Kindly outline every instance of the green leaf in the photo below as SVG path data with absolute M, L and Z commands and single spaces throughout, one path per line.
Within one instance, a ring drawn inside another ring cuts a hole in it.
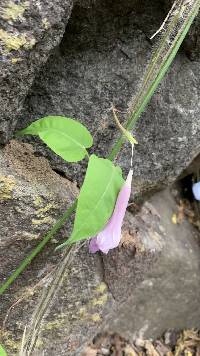
M 87 128 L 77 121 L 70 118 L 59 116 L 50 116 L 39 119 L 26 128 L 17 132 L 17 136 L 26 135 L 24 134 L 38 135 L 54 152 L 65 160 L 69 162 L 76 162 L 82 160 L 87 154 L 86 148 L 91 147 L 93 143 L 93 139 Z
M 106 224 L 112 214 L 118 194 L 124 182 L 122 175 L 121 168 L 115 166 L 110 160 L 99 158 L 95 155 L 91 155 L 88 166 L 84 182 L 79 195 L 73 231 L 71 237 L 65 244 L 73 243 L 96 235 Z
M 5 350 L 4 349 L 0 343 L 0 356 L 7 356 L 7 354 Z

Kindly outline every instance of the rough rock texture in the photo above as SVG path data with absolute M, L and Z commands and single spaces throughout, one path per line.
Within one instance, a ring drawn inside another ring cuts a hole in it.
M 25 337 L 24 350 L 32 355 L 79 355 L 87 342 L 99 332 L 108 330 L 120 332 L 124 336 L 131 338 L 138 336 L 149 337 L 156 337 L 168 328 L 176 328 L 199 327 L 200 277 L 199 255 L 200 249 L 197 233 L 186 220 L 180 225 L 173 225 L 171 221 L 172 215 L 177 208 L 174 200 L 169 191 L 158 194 L 143 206 L 142 211 L 133 218 L 132 213 L 127 213 L 124 226 L 121 246 L 117 249 L 112 251 L 106 256 L 88 254 L 87 244 L 81 248 L 73 248 L 70 254 L 64 253 L 62 258 L 53 254 L 46 255 L 41 274 L 41 258 L 26 272 L 12 289 L 12 296 L 9 292 L 1 299 L 1 317 L 2 323 L 0 339 L 12 355 L 17 355 L 20 348 L 20 343 L 25 326 L 27 326 Z M 10 261 L 10 270 L 13 265 Z
M 45 1 L 40 2 L 34 0 L 28 1 L 22 0 L 17 2 L 13 0 L 9 1 L 3 0 L 0 6 L 0 27 L 1 69 L 2 76 L 0 86 L 1 101 L 0 122 L 0 142 L 4 143 L 10 138 L 15 128 L 16 123 L 20 116 L 23 102 L 37 72 L 41 65 L 45 63 L 51 50 L 58 44 L 62 37 L 73 4 L 73 0 L 66 0 L 62 2 L 58 0 L 53 2 Z M 108 8 L 114 16 L 122 19 L 123 16 L 131 15 L 133 23 L 148 36 L 152 34 L 162 22 L 164 16 L 171 6 L 171 0 L 162 1 L 158 0 L 152 4 L 151 1 L 126 0 L 126 2 L 118 0 L 113 6 L 111 1 L 100 2 L 102 9 L 98 14 L 106 20 Z M 187 55 L 192 59 L 199 59 L 199 16 L 195 24 L 192 28 L 185 45 Z M 93 23 L 96 28 L 97 22 L 91 14 L 91 7 L 98 7 L 98 1 L 92 0 L 75 1 L 76 6 L 74 14 L 79 5 L 78 13 L 83 11 L 89 21 L 93 18 Z M 80 24 L 80 18 L 78 14 L 78 21 Z
M 148 275 L 142 283 L 132 290 L 132 296 L 129 297 L 124 304 L 119 307 L 117 311 L 117 318 L 111 318 L 109 322 L 111 330 L 119 331 L 128 338 L 143 337 L 154 337 L 159 334 L 161 335 L 166 329 L 179 329 L 193 327 L 199 328 L 200 314 L 199 306 L 200 298 L 199 288 L 200 284 L 200 261 L 199 257 L 200 249 L 200 244 L 199 233 L 192 228 L 188 221 L 184 221 L 179 225 L 172 223 L 172 216 L 177 210 L 174 200 L 168 189 L 155 195 L 150 199 L 150 205 L 156 210 L 151 213 L 157 212 L 159 218 L 160 229 L 163 230 L 163 238 L 165 245 L 163 252 Z M 152 220 L 148 221 L 145 216 L 144 223 L 150 230 Z M 153 234 L 155 238 L 159 239 L 159 235 Z M 105 266 L 108 273 L 109 273 L 109 267 Z M 121 284 L 119 280 L 114 283 Z
M 4 143 L 11 137 L 22 108 L 23 103 L 29 89 L 32 84 L 36 74 L 40 68 L 46 61 L 50 52 L 59 42 L 64 32 L 67 21 L 71 11 L 72 4 L 72 0 L 41 1 L 31 0 L 11 1 L 3 0 L 0 6 L 0 37 L 1 71 L 0 94 L 0 142 Z
M 173 225 L 171 221 L 172 214 L 176 209 L 176 203 L 168 190 L 152 198 L 135 217 L 128 211 L 125 221 L 121 246 L 106 256 L 90 255 L 86 244 L 68 251 L 55 252 L 55 243 L 69 235 L 69 222 L 43 252 L 0 300 L 0 343 L 4 344 L 11 355 L 18 355 L 25 326 L 27 326 L 23 348 L 32 355 L 79 355 L 85 343 L 98 332 L 104 330 L 117 331 L 130 338 L 138 334 L 145 337 L 157 336 L 168 328 L 199 327 L 200 278 L 199 267 L 199 243 L 196 238 L 196 232 L 186 220 L 180 225 Z M 34 119 L 49 114 L 56 114 L 76 117 L 88 127 L 95 137 L 95 151 L 106 156 L 115 141 L 117 132 L 111 113 L 112 101 L 120 111 L 119 115 L 122 122 L 139 85 L 153 47 L 148 38 L 158 28 L 167 12 L 164 8 L 164 1 L 128 0 L 107 1 L 79 0 L 74 8 L 62 42 L 51 54 L 48 61 L 37 76 L 26 99 L 27 93 L 40 66 L 45 63 L 50 52 L 61 39 L 72 5 L 72 1 L 26 1 L 5 3 L 1 5 L 1 18 L 0 43 L 2 47 L 2 83 L 0 87 L 0 143 L 4 142 L 10 137 L 23 105 L 23 113 L 18 121 L 18 128 L 27 126 Z M 37 139 L 27 138 L 32 145 L 12 141 L 0 151 L 0 278 L 2 283 L 45 234 L 63 211 L 69 206 L 77 193 L 76 185 L 68 180 L 82 182 L 85 163 L 68 165 L 49 151 Z M 135 134 L 139 142 L 134 153 L 134 169 L 133 194 L 145 199 L 145 195 L 173 182 L 200 152 L 198 117 L 200 113 L 199 97 L 200 93 L 199 52 L 198 40 L 187 42 L 192 45 L 193 57 L 181 50 L 168 74 L 135 129 Z M 117 159 L 126 173 L 130 163 L 130 150 L 127 145 Z M 198 26 L 193 31 L 198 39 Z M 49 158 L 49 163 L 41 155 Z
M 77 118 L 86 125 L 95 137 L 94 145 L 96 152 L 102 155 L 107 155 L 116 139 L 117 131 L 112 117 L 111 108 L 111 102 L 121 111 L 119 115 L 121 120 L 125 118 L 126 112 L 139 85 L 152 49 L 151 44 L 147 38 L 146 33 L 153 33 L 162 21 L 166 13 L 160 5 L 160 1 L 135 3 L 128 2 L 126 7 L 119 1 L 113 5 L 110 1 L 96 2 L 88 8 L 83 8 L 75 6 L 64 37 L 60 45 L 50 58 L 47 64 L 36 80 L 27 98 L 19 127 L 24 127 L 34 119 L 50 114 L 58 114 Z M 135 148 L 134 159 L 134 173 L 133 188 L 140 196 L 147 192 L 156 190 L 174 181 L 199 152 L 200 147 L 199 138 L 199 124 L 200 106 L 199 101 L 200 89 L 200 77 L 199 72 L 200 62 L 196 61 L 191 62 L 182 50 L 165 79 L 137 125 L 135 132 L 139 145 Z M 72 180 L 75 176 L 80 183 L 85 168 L 84 163 L 73 167 L 66 164 L 45 148 L 36 139 L 35 146 L 38 152 L 50 158 L 52 167 L 64 173 Z M 130 150 L 126 147 L 119 156 L 118 160 L 126 172 L 130 161 Z M 34 139 L 30 137 L 30 142 L 34 143 Z
M 47 161 L 43 158 L 35 157 L 31 146 L 27 144 L 20 144 L 15 141 L 11 141 L 0 153 L 0 232 L 0 258 L 1 262 L 0 275 L 1 283 L 4 277 L 8 275 L 28 253 L 31 249 L 56 221 L 60 213 L 70 205 L 77 195 L 78 191 L 74 184 L 59 176 L 52 171 Z
M 197 16 L 187 36 L 184 41 L 183 45 L 185 52 L 189 59 L 193 61 L 193 60 L 198 61 L 200 60 L 200 16 Z M 164 0 L 165 8 L 167 12 L 171 10 L 170 9 L 174 2 L 173 0 Z

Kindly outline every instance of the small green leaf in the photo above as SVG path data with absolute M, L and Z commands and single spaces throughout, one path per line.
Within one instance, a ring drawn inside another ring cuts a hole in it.
M 0 356 L 7 356 L 7 354 L 5 350 L 4 349 L 0 343 Z
M 113 211 L 117 196 L 124 182 L 122 175 L 121 168 L 115 166 L 110 160 L 99 158 L 95 155 L 91 155 L 88 166 L 84 182 L 79 195 L 73 231 L 69 240 L 67 240 L 65 244 L 73 243 L 96 235 L 105 225 L 109 219 Z
M 87 128 L 77 121 L 70 118 L 59 116 L 49 116 L 40 119 L 34 122 L 26 128 L 17 132 L 17 136 L 26 135 L 24 134 L 38 135 L 56 154 L 60 156 L 65 160 L 69 162 L 76 162 L 82 160 L 87 154 L 86 148 L 91 147 L 93 143 L 93 139 Z

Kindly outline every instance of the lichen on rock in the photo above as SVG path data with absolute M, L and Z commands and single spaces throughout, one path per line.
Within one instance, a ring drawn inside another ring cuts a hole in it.
M 36 42 L 35 38 L 28 38 L 27 34 L 21 34 L 9 33 L 3 30 L 0 30 L 0 42 L 2 42 L 4 48 L 3 53 L 4 54 L 6 54 L 10 52 L 11 51 L 17 51 L 21 49 L 30 49 L 34 46 Z
M 134 166 L 133 195 L 124 225 L 120 246 L 106 256 L 89 254 L 87 241 L 80 247 L 55 252 L 55 247 L 70 235 L 72 220 L 65 224 L 62 229 L 6 293 L 0 304 L 0 342 L 4 343 L 11 355 L 18 355 L 23 334 L 25 329 L 24 347 L 27 352 L 33 352 L 37 355 L 80 355 L 85 343 L 97 333 L 106 330 L 117 331 L 131 338 L 137 334 L 152 337 L 171 327 L 199 326 L 199 247 L 196 237 L 196 230 L 186 220 L 181 224 L 172 224 L 172 217 L 176 207 L 176 202 L 169 189 L 157 194 L 138 208 L 136 198 L 144 201 L 157 190 L 173 183 L 199 152 L 200 77 L 198 55 L 192 63 L 188 57 L 186 41 L 170 70 L 135 129 L 139 144 L 134 151 Z M 0 87 L 0 144 L 6 144 L 16 128 L 22 128 L 37 118 L 51 114 L 56 114 L 74 117 L 83 122 L 94 135 L 96 152 L 106 157 L 116 139 L 117 132 L 111 112 L 111 101 L 119 110 L 120 119 L 123 123 L 132 103 L 152 51 L 152 44 L 149 38 L 159 26 L 165 16 L 164 1 L 101 0 L 79 0 L 73 4 L 72 0 L 41 1 L 29 0 L 16 3 L 10 1 L 2 5 L 0 39 L 2 54 L 2 83 Z M 47 233 L 50 228 L 77 197 L 78 190 L 74 181 L 82 182 L 87 163 L 69 165 L 51 152 L 34 136 L 11 141 L 0 150 L 0 280 L 4 281 Z M 130 147 L 126 145 L 117 159 L 125 174 L 130 164 Z M 131 211 L 133 207 L 138 212 L 134 217 Z M 199 38 L 198 30 L 195 26 L 195 38 Z
M 12 199 L 12 192 L 16 184 L 15 178 L 10 175 L 6 176 L 4 176 L 0 175 L 0 201 L 10 199 Z
M 0 12 L 0 16 L 5 20 L 10 20 L 14 21 L 18 19 L 23 20 L 23 15 L 25 11 L 28 7 L 29 6 L 29 2 L 28 1 L 24 1 L 20 3 L 17 3 L 13 1 L 9 1 L 9 2 L 1 7 Z
M 45 63 L 51 51 L 58 43 L 63 35 L 66 24 L 72 8 L 72 0 L 65 0 L 64 2 L 60 0 L 53 2 L 46 1 L 39 2 L 35 0 L 15 2 L 11 0 L 1 3 L 0 8 L 0 46 L 2 65 L 1 69 L 2 77 L 2 82 L 0 85 L 0 143 L 5 143 L 12 135 L 25 98 L 32 83 L 41 66 Z

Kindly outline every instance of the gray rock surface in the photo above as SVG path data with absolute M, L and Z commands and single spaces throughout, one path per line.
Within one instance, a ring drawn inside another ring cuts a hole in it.
M 1 70 L 0 93 L 0 142 L 5 143 L 12 135 L 21 112 L 22 106 L 26 96 L 41 65 L 45 63 L 51 51 L 59 42 L 64 32 L 66 24 L 72 8 L 72 0 L 62 0 L 50 1 L 46 0 L 38 1 L 34 0 L 10 1 L 2 0 L 0 6 L 0 50 Z
M 131 213 L 127 212 L 120 247 L 110 252 L 107 256 L 89 254 L 87 244 L 72 249 L 70 253 L 62 251 L 62 256 L 54 253 L 51 245 L 44 255 L 37 258 L 31 268 L 25 272 L 14 286 L 1 299 L 1 325 L 0 342 L 4 344 L 9 351 L 9 355 L 18 355 L 25 326 L 26 326 L 25 341 L 23 347 L 25 355 L 80 355 L 86 343 L 98 333 L 104 331 L 116 331 L 123 335 L 132 339 L 138 335 L 145 338 L 158 336 L 168 328 L 176 328 L 199 327 L 200 277 L 199 255 L 200 251 L 199 236 L 194 228 L 185 220 L 179 225 L 172 224 L 171 218 L 177 207 L 171 194 L 168 190 L 154 196 L 151 200 L 144 205 L 140 213 L 133 217 Z M 16 261 L 10 260 L 10 264 L 5 268 L 12 270 Z M 9 213 L 9 209 L 6 205 L 6 213 Z M 19 230 L 16 220 L 16 230 Z
M 15 141 L 11 141 L 0 153 L 0 255 L 1 264 L 0 273 L 0 278 L 1 282 L 14 269 L 39 241 L 41 238 L 57 220 L 58 216 L 70 205 L 77 195 L 78 191 L 76 185 L 61 177 L 52 171 L 47 161 L 43 158 L 35 157 L 33 150 L 29 144 L 20 144 Z M 55 242 L 52 247 L 54 250 Z
M 192 27 L 190 28 L 189 32 L 184 41 L 183 46 L 185 52 L 189 59 L 193 61 L 199 61 L 200 59 L 200 16 L 197 16 L 193 23 Z M 173 0 L 164 0 L 164 2 L 165 8 L 167 12 L 171 10 L 170 9 L 174 2 Z
M 185 220 L 180 224 L 172 224 L 172 215 L 178 210 L 173 197 L 169 190 L 166 190 L 153 196 L 149 202 L 151 211 L 154 215 L 156 211 L 160 228 L 163 233 L 161 240 L 165 245 L 159 259 L 155 263 L 153 268 L 142 282 L 132 289 L 132 295 L 126 299 L 126 303 L 121 304 L 117 311 L 117 318 L 112 318 L 107 322 L 112 330 L 118 331 L 128 338 L 133 339 L 137 337 L 146 338 L 154 338 L 163 333 L 167 329 L 200 328 L 200 309 L 199 311 L 200 295 L 199 291 L 200 283 L 200 261 L 199 257 L 200 247 L 199 233 Z M 151 220 L 148 222 L 145 215 L 144 223 L 151 232 Z M 158 242 L 161 235 L 155 235 L 155 229 L 153 226 L 153 235 Z M 119 285 L 121 281 L 114 281 Z M 105 266 L 107 271 L 109 271 L 109 267 Z
M 126 114 L 139 85 L 152 50 L 151 45 L 146 36 L 147 28 L 152 33 L 156 30 L 166 14 L 160 5 L 160 1 L 136 4 L 128 3 L 126 8 L 119 0 L 116 7 L 110 2 L 97 2 L 88 8 L 83 8 L 75 6 L 64 37 L 60 45 L 50 58 L 47 64 L 36 80 L 27 98 L 19 127 L 24 127 L 37 118 L 50 114 L 58 114 L 77 118 L 86 125 L 95 137 L 94 147 L 96 152 L 101 155 L 107 155 L 114 143 L 118 134 L 112 115 L 111 108 L 111 102 L 122 112 L 119 114 L 121 121 L 125 120 Z M 177 57 L 168 74 L 135 128 L 134 133 L 139 142 L 134 152 L 134 175 L 133 186 L 134 190 L 140 197 L 149 192 L 154 191 L 173 182 L 195 157 L 199 152 L 200 147 L 199 138 L 199 124 L 200 106 L 199 101 L 200 89 L 199 61 L 191 62 L 182 50 Z M 37 140 L 30 138 L 35 148 L 39 153 L 49 158 L 53 168 L 64 173 L 69 179 L 77 179 L 80 184 L 85 168 L 85 163 L 72 166 L 67 164 L 50 152 Z M 127 145 L 117 159 L 126 172 L 130 161 L 130 149 Z
M 55 245 L 69 235 L 71 226 L 70 221 L 4 295 L 0 299 L 0 343 L 5 344 L 10 356 L 19 355 L 23 333 L 26 328 L 23 348 L 27 355 L 80 355 L 86 342 L 100 331 L 116 331 L 131 339 L 137 336 L 150 337 L 158 336 L 168 328 L 200 327 L 199 308 L 200 297 L 199 237 L 196 230 L 186 220 L 179 225 L 172 224 L 172 215 L 178 208 L 169 190 L 154 195 L 134 217 L 130 211 L 126 214 L 121 245 L 106 256 L 89 254 L 87 244 L 75 247 L 68 251 L 55 251 Z M 105 156 L 111 149 L 118 133 L 111 112 L 111 102 L 119 109 L 120 121 L 124 121 L 138 87 L 153 48 L 147 37 L 154 33 L 161 23 L 167 11 L 163 1 L 129 0 L 105 1 L 81 0 L 76 2 L 64 36 L 59 46 L 52 50 L 61 40 L 72 6 L 72 1 L 58 1 L 49 1 L 6 2 L 1 5 L 1 18 L 0 43 L 2 47 L 2 82 L 0 86 L 0 143 L 6 142 L 11 136 L 18 120 L 18 128 L 24 127 L 37 118 L 50 114 L 58 114 L 77 118 L 87 126 L 94 136 L 96 153 Z M 31 137 L 23 139 L 32 145 L 17 141 L 12 141 L 0 150 L 0 284 L 4 281 L 35 246 L 65 209 L 71 204 L 78 192 L 75 181 L 80 184 L 83 179 L 86 163 L 69 165 L 57 157 L 36 139 Z M 134 152 L 133 197 L 145 200 L 148 194 L 172 183 L 183 172 L 193 172 L 192 161 L 197 165 L 200 148 L 199 137 L 200 93 L 198 17 L 196 26 L 177 57 L 171 69 L 134 130 L 139 143 Z M 126 145 L 117 160 L 126 174 L 130 164 L 130 147 Z

